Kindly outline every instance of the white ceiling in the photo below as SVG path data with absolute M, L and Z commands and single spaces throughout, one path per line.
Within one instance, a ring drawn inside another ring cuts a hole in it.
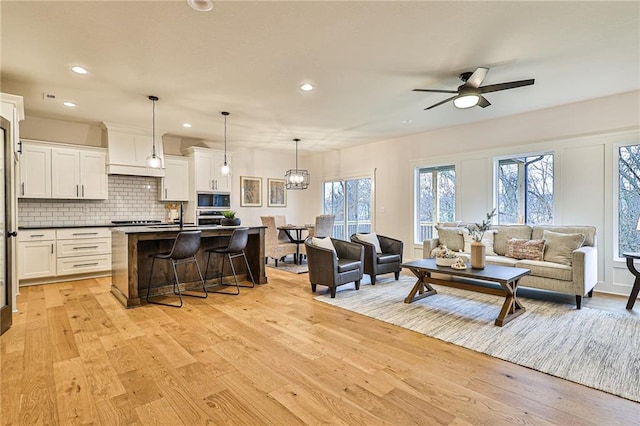
M 160 99 L 156 106 L 157 127 L 173 135 L 217 141 L 223 140 L 222 110 L 232 112 L 228 119 L 228 143 L 231 150 L 238 146 L 295 149 L 291 138 L 300 137 L 300 152 L 333 149 L 492 118 L 640 89 L 640 2 L 530 2 L 334 1 L 216 1 L 212 12 L 196 12 L 183 1 L 116 2 L 112 1 L 1 1 L 1 91 L 25 96 L 26 115 L 90 123 L 109 122 L 145 128 L 151 128 L 151 103 L 146 96 L 157 95 Z M 457 75 L 480 66 L 492 68 L 483 84 L 535 78 L 534 86 L 487 94 L 491 107 L 457 110 L 451 102 L 426 112 L 423 108 L 446 98 L 446 94 L 411 92 L 413 88 L 455 89 L 460 83 Z M 69 71 L 76 63 L 90 69 L 89 76 L 78 76 Z M 317 89 L 306 94 L 297 88 L 304 82 L 312 82 Z M 65 99 L 79 104 L 74 110 L 61 106 Z M 56 101 L 43 100 L 42 93 L 56 94 Z M 194 127 L 185 130 L 181 123 L 190 122 Z

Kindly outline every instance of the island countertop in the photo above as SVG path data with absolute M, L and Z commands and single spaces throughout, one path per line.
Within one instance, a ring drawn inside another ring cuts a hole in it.
M 187 225 L 183 226 L 166 224 L 162 225 L 118 227 L 111 228 L 112 240 L 112 293 L 125 307 L 134 307 L 142 304 L 140 295 L 145 295 L 151 271 L 151 255 L 160 252 L 169 252 L 178 233 L 182 231 L 198 230 L 202 232 L 201 245 L 196 257 L 204 276 L 209 255 L 206 250 L 215 247 L 224 246 L 232 233 L 239 226 L 199 226 Z M 249 236 L 245 253 L 256 284 L 267 284 L 265 261 L 265 226 L 260 226 L 249 226 Z M 155 263 L 152 279 L 154 288 L 162 282 L 170 292 L 173 273 L 170 261 Z M 189 284 L 195 284 L 199 280 L 195 265 L 187 265 L 179 271 L 180 281 Z M 219 276 L 219 268 L 222 262 L 219 254 L 211 254 L 210 269 L 206 277 L 208 286 Z M 246 267 L 243 262 L 235 262 L 236 272 L 243 280 L 247 274 Z M 222 274 L 226 277 L 232 275 L 227 264 Z

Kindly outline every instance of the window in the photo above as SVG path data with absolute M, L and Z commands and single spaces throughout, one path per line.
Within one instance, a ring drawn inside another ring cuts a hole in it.
M 426 239 L 432 238 L 433 234 L 433 227 L 439 222 L 451 222 L 455 221 L 455 216 L 456 180 L 455 169 L 453 165 L 439 167 L 421 168 L 417 170 L 417 180 L 416 184 L 417 192 L 416 196 L 417 212 L 417 222 L 415 228 L 415 233 L 416 243 L 420 243 Z
M 335 215 L 335 219 L 333 233 L 332 237 L 347 240 L 353 233 L 366 233 L 371 232 L 372 208 L 372 191 L 371 178 L 359 178 L 355 179 L 333 181 L 324 183 L 324 214 L 331 214 Z
M 553 224 L 553 154 L 542 154 L 540 155 L 502 159 L 498 161 L 497 175 L 498 223 L 505 224 L 525 223 L 530 224 Z
M 619 176 L 618 189 L 618 257 L 622 257 L 622 252 L 637 252 L 640 245 L 640 232 L 636 230 L 640 213 L 640 145 L 621 146 L 618 151 L 618 172 Z

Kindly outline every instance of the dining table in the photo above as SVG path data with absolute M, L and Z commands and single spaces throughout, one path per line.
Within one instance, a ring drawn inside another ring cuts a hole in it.
M 304 243 L 305 238 L 303 238 L 303 231 L 308 231 L 308 227 L 304 225 L 300 225 L 286 224 L 287 225 L 280 226 L 276 229 L 284 231 L 288 238 L 292 243 L 296 244 L 296 255 L 294 261 L 295 265 L 300 263 L 300 244 Z

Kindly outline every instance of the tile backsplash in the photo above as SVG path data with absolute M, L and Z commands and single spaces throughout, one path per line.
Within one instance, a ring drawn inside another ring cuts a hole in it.
M 18 218 L 19 226 L 31 227 L 36 226 L 73 226 L 109 224 L 113 220 L 157 220 L 166 221 L 169 213 L 165 207 L 166 203 L 158 201 L 158 192 L 159 178 L 149 177 L 114 175 L 108 175 L 108 200 L 81 200 L 18 199 Z

